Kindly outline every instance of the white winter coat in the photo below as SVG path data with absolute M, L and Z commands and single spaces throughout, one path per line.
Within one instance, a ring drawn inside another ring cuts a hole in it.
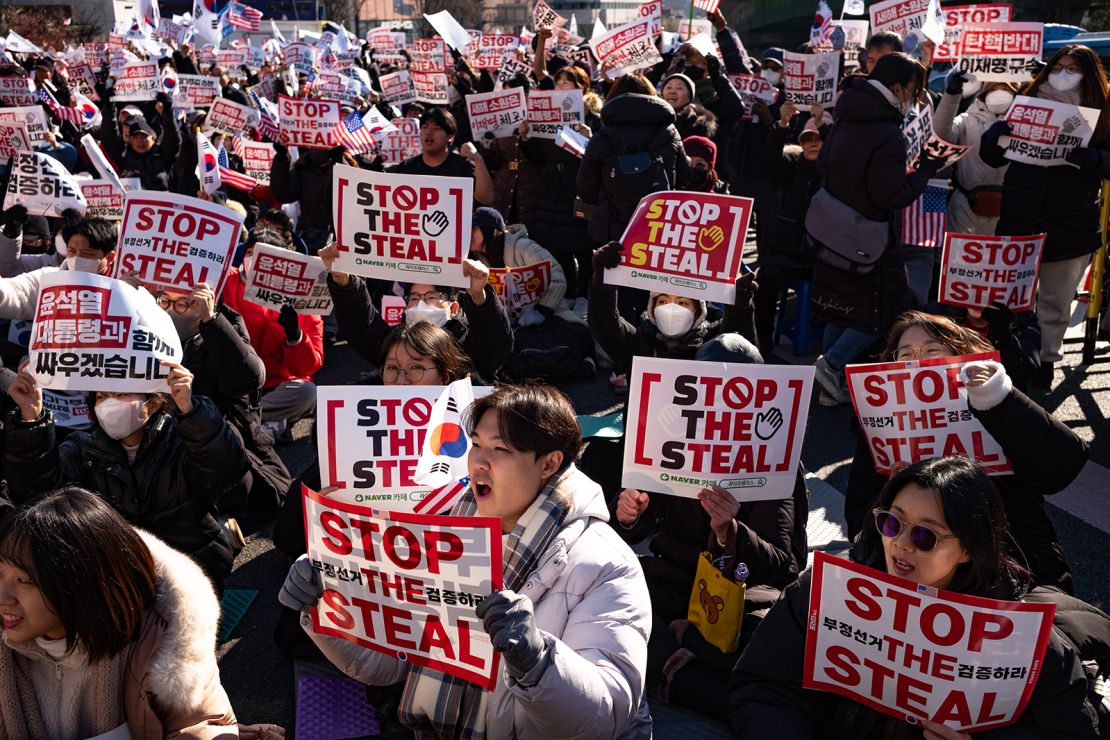
M 42 276 L 62 268 L 50 267 L 42 268 L 23 273 L 10 278 L 0 278 L 0 319 L 25 320 L 32 320 L 35 314 Z
M 557 738 L 651 738 L 651 726 L 644 697 L 648 637 L 651 627 L 650 600 L 641 566 L 629 547 L 607 523 L 608 513 L 601 488 L 574 467 L 556 489 L 574 498 L 562 530 L 521 590 L 535 605 L 536 624 L 551 652 L 547 666 L 535 685 L 527 688 L 508 676 L 502 661 L 499 681 L 488 703 L 486 734 L 491 740 L 514 738 L 521 740 L 553 740 Z M 348 675 L 369 685 L 385 685 L 405 679 L 407 666 L 394 658 L 333 638 L 313 633 L 308 608 L 302 610 L 301 624 L 327 658 Z
M 988 166 L 979 156 L 978 147 L 985 131 L 1001 118 L 989 111 L 981 100 L 976 98 L 964 114 L 956 115 L 962 95 L 944 93 L 936 111 L 933 124 L 936 135 L 951 143 L 977 147 L 958 161 L 956 179 L 959 186 L 967 190 L 983 186 L 1001 186 L 1007 167 L 995 168 Z M 958 189 L 953 192 L 948 209 L 946 230 L 950 232 L 993 235 L 998 219 L 980 216 L 974 213 L 966 196 Z
M 55 267 L 62 262 L 63 257 L 62 253 L 23 255 L 22 250 L 23 233 L 11 238 L 0 231 L 0 277 L 9 278 L 45 267 Z

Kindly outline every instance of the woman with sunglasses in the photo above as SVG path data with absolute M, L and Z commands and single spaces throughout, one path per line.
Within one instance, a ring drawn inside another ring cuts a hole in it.
M 1106 615 L 1048 587 L 1030 588 L 1030 574 L 1006 552 L 1007 522 L 1002 497 L 988 476 L 964 458 L 950 457 L 921 461 L 903 469 L 890 480 L 869 514 L 870 522 L 851 552 L 853 561 L 928 587 L 976 596 L 1015 601 L 1049 601 L 1060 604 L 1038 678 L 1027 705 L 1015 725 L 989 734 L 993 737 L 1098 738 L 1097 713 L 1087 699 L 1087 681 L 1076 645 L 1086 644 L 1089 626 L 1078 619 L 1079 613 L 1100 633 L 1105 632 Z M 913 727 L 843 697 L 802 687 L 809 603 L 811 571 L 806 571 L 786 591 L 765 619 L 735 666 L 730 683 L 730 719 L 738 739 L 790 738 L 821 738 L 886 739 L 922 737 Z M 926 740 L 968 740 L 970 736 L 921 718 L 919 726 Z
M 1054 585 L 1069 593 L 1073 590 L 1070 570 L 1052 523 L 1045 510 L 1044 497 L 1064 490 L 1076 477 L 1088 459 L 1088 444 L 1014 386 L 1005 365 L 986 360 L 968 367 L 961 376 L 967 387 L 969 409 L 996 441 L 1012 464 L 1012 473 L 991 478 L 1002 494 L 1012 537 L 1007 544 L 1012 555 L 1032 573 L 1036 583 Z M 988 352 L 994 349 L 982 336 L 942 316 L 913 311 L 903 314 L 891 329 L 882 360 L 908 361 Z M 868 518 L 878 496 L 888 479 L 875 471 L 864 433 L 859 433 L 844 503 L 849 538 L 853 540 L 869 526 Z

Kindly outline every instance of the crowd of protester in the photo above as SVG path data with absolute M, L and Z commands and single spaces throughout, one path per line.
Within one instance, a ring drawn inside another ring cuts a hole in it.
M 507 137 L 473 137 L 464 96 L 496 89 L 496 70 L 476 70 L 457 52 L 447 74 L 454 103 L 394 106 L 373 91 L 342 110 L 419 119 L 421 152 L 398 164 L 340 147 L 291 151 L 279 137 L 243 132 L 275 146 L 269 186 L 206 192 L 197 176 L 196 136 L 205 111 L 181 110 L 171 95 L 123 106 L 113 102 L 110 68 L 101 59 L 95 84 L 102 121 L 93 139 L 120 178 L 136 178 L 143 188 L 222 202 L 246 215 L 241 247 L 220 295 L 203 282 L 188 295 L 156 294 L 182 341 L 185 356 L 168 370 L 169 393 L 90 392 L 85 423 L 63 427 L 54 418 L 13 334 L 2 346 L 4 403 L 0 544 L 0 737 L 39 738 L 144 737 L 277 737 L 277 726 L 239 726 L 215 665 L 216 598 L 244 541 L 237 522 L 273 523 L 273 542 L 293 563 L 277 598 L 285 608 L 276 643 L 288 655 L 323 657 L 349 676 L 390 696 L 387 727 L 419 737 L 651 737 L 650 702 L 667 702 L 725 721 L 740 738 L 960 738 L 968 736 L 925 720 L 915 727 L 838 696 L 802 684 L 810 593 L 805 470 L 787 499 L 741 503 L 720 487 L 688 499 L 621 487 L 624 437 L 583 439 L 574 407 L 558 385 L 597 376 L 617 395 L 626 394 L 635 357 L 759 364 L 782 363 L 777 334 L 791 286 L 812 286 L 811 317 L 824 328 L 815 372 L 820 404 L 846 404 L 848 364 L 1000 352 L 966 370 L 968 407 L 1014 464 L 1009 474 L 989 477 L 963 457 L 933 458 L 879 475 L 860 431 L 844 501 L 853 562 L 937 589 L 1004 600 L 1055 603 L 1057 615 L 1037 683 L 1017 724 L 991 736 L 1095 738 L 1109 715 L 1092 687 L 1110 660 L 1110 617 L 1073 596 L 1073 574 L 1044 502 L 1074 481 L 1088 458 L 1087 444 L 1034 399 L 1056 381 L 1071 304 L 1100 238 L 1099 190 L 1110 169 L 1108 79 L 1095 52 L 1072 44 L 1049 55 L 1024 84 L 982 83 L 955 69 L 931 92 L 931 41 L 906 54 L 898 34 L 875 33 L 856 59 L 844 58 L 835 108 L 795 105 L 783 96 L 784 48 L 748 57 L 719 11 L 708 14 L 723 59 L 681 43 L 652 68 L 615 77 L 567 55 L 543 29 L 522 53 L 532 64 L 504 86 L 584 92 L 583 155 L 531 135 L 527 122 Z M 337 341 L 345 341 L 369 366 L 352 384 L 442 386 L 463 377 L 494 388 L 467 412 L 469 486 L 452 513 L 499 517 L 504 535 L 505 587 L 478 606 L 478 617 L 504 658 L 495 688 L 483 689 L 313 630 L 310 614 L 324 588 L 306 552 L 301 486 L 321 489 L 320 465 L 292 473 L 277 454 L 298 420 L 316 418 L 317 374 Z M 339 271 L 333 214 L 333 168 L 337 164 L 410 175 L 472 178 L 475 203 L 463 287 L 393 283 Z M 642 197 L 665 189 L 753 198 L 749 257 L 730 304 L 615 286 L 604 277 L 621 262 L 621 237 Z M 1047 234 L 1035 311 L 956 309 L 938 304 L 939 249 L 901 243 L 900 216 L 937 177 L 948 179 L 948 231 L 989 235 Z M 42 278 L 66 270 L 111 275 L 119 233 L 115 223 L 74 213 L 44 218 L 16 204 L 4 210 L 0 232 L 0 320 L 33 320 Z M 1091 145 L 1071 150 L 1068 166 L 1038 167 L 1003 158 L 1004 114 L 1017 94 L 1091 107 L 1100 114 Z M 321 317 L 265 308 L 244 295 L 259 243 L 321 257 L 335 313 Z M 716 562 L 746 565 L 746 612 L 732 651 L 710 643 L 685 616 L 703 550 Z M 232 69 L 201 62 L 195 45 L 170 43 L 162 67 L 219 78 L 222 97 L 251 105 L 245 90 L 267 78 L 290 97 L 316 96 L 310 76 L 290 79 L 278 64 Z M 910 170 L 902 121 L 919 104 L 932 106 L 939 137 L 976 148 L 953 169 L 926 152 Z M 818 257 L 839 235 L 830 199 L 879 227 L 849 235 L 883 252 L 866 273 Z M 38 148 L 72 173 L 96 174 L 77 124 L 43 102 L 51 130 Z M 64 106 L 75 102 L 62 53 L 17 53 L 0 76 L 31 76 Z M 489 280 L 490 270 L 546 263 L 552 267 L 545 294 L 521 311 L 506 304 Z M 726 75 L 758 74 L 779 92 L 775 103 L 744 102 Z M 373 83 L 396 69 L 365 42 L 355 60 Z M 406 303 L 401 323 L 391 327 L 382 304 L 391 295 Z M 626 171 L 622 157 L 647 153 L 651 166 Z

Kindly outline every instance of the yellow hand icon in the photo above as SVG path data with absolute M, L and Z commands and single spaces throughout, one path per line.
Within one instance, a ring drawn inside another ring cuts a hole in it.
M 699 231 L 698 240 L 699 246 L 705 251 L 712 251 L 718 247 L 723 243 L 725 236 L 723 229 L 719 225 L 715 225 L 708 228 L 704 228 Z

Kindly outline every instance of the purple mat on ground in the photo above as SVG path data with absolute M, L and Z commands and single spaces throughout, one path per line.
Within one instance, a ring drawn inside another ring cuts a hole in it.
M 296 717 L 296 740 L 339 740 L 379 735 L 380 727 L 374 708 L 368 703 L 364 685 L 347 677 L 303 676 L 299 682 Z

